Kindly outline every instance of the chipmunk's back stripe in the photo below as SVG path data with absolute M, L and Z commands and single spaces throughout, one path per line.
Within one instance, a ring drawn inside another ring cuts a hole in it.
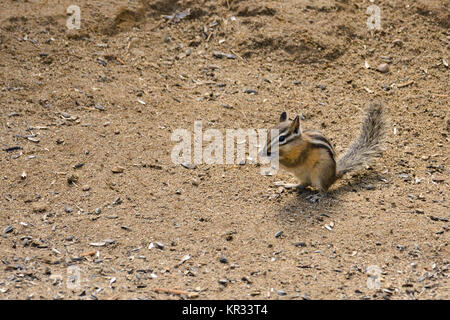
M 335 161 L 335 155 L 333 146 L 331 144 L 328 139 L 327 139 L 322 135 L 320 131 L 314 130 L 307 130 L 309 131 L 305 131 L 305 135 L 307 136 L 310 143 L 315 147 L 320 148 L 324 148 L 329 154 L 331 158 Z
M 333 151 L 328 144 L 324 143 L 321 141 L 315 140 L 311 140 L 310 142 L 314 147 L 318 148 L 322 148 L 326 150 L 329 154 L 331 158 L 335 161 L 335 155 Z
M 328 139 L 327 140 L 324 136 L 320 135 L 313 135 L 311 136 L 310 136 L 313 141 L 318 141 L 322 142 L 327 145 L 328 145 L 331 150 L 333 150 L 333 148 L 331 144 Z
M 333 154 L 333 159 L 334 157 L 334 149 L 331 143 L 322 135 L 320 131 L 314 130 L 307 130 L 309 131 L 305 131 L 305 135 L 309 138 L 310 142 L 315 145 L 321 145 L 324 147 L 328 148 L 330 153 Z

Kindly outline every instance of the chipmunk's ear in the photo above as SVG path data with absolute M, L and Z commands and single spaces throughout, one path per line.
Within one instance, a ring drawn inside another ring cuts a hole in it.
M 282 112 L 280 116 L 280 122 L 283 122 L 287 120 L 287 114 L 286 112 Z
M 297 135 L 301 132 L 300 124 L 299 120 L 299 117 L 298 114 L 292 122 L 289 130 L 292 134 Z

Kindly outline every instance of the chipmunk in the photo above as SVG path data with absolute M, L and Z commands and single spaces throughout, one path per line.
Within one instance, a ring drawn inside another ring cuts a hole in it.
M 263 155 L 272 156 L 271 150 L 275 149 L 274 145 L 278 143 L 279 162 L 283 168 L 294 174 L 300 184 L 287 184 L 283 186 L 302 188 L 309 186 L 319 189 L 319 193 L 306 197 L 309 201 L 314 202 L 318 201 L 323 197 L 334 182 L 348 172 L 360 169 L 382 155 L 382 144 L 385 134 L 386 123 L 383 116 L 383 109 L 381 103 L 372 103 L 367 109 L 361 127 L 359 136 L 342 155 L 336 158 L 334 148 L 327 138 L 319 131 L 310 129 L 302 130 L 298 114 L 293 121 L 289 121 L 286 111 L 281 114 L 279 124 L 272 129 L 278 129 L 279 135 L 269 138 L 267 144 L 262 152 Z

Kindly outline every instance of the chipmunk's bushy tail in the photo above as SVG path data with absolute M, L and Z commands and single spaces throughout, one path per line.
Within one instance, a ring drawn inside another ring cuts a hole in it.
M 359 136 L 349 147 L 337 161 L 337 166 L 336 175 L 338 178 L 343 176 L 345 173 L 363 168 L 366 165 L 372 162 L 376 158 L 380 156 L 383 151 L 382 146 L 386 131 L 386 121 L 383 115 L 383 107 L 381 103 L 376 102 L 371 104 L 367 110 L 361 127 Z

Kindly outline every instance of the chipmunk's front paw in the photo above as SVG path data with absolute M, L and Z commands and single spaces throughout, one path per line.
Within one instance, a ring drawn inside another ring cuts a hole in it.
M 273 184 L 276 186 L 280 186 L 286 189 L 291 189 L 299 187 L 299 184 L 287 183 L 283 181 L 278 181 Z
M 298 191 L 304 190 L 306 187 L 306 185 L 305 184 L 301 184 L 287 183 L 283 181 L 279 181 L 274 183 L 275 186 L 281 186 L 286 189 L 295 189 Z
M 320 200 L 324 198 L 324 194 L 319 193 L 315 193 L 317 194 L 310 195 L 306 197 L 306 201 L 307 200 L 312 203 L 316 203 L 320 201 Z

